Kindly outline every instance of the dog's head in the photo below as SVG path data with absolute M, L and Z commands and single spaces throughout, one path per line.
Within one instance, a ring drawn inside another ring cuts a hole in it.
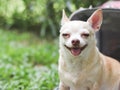
M 100 10 L 96 10 L 90 17 L 86 22 L 82 21 L 70 21 L 63 10 L 63 14 L 61 22 L 61 26 L 62 24 L 60 31 L 60 49 L 66 50 L 62 52 L 67 52 L 72 55 L 74 56 L 78 56 L 86 50 L 88 50 L 93 47 L 95 47 L 95 40 L 94 36 L 95 32 L 99 30 L 102 22 L 102 10 L 98 9 Z

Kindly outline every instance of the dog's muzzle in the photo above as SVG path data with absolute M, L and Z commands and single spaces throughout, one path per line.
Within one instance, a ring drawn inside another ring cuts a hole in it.
M 80 55 L 80 54 L 87 46 L 87 44 L 82 47 L 78 46 L 68 47 L 67 45 L 63 45 L 72 53 L 72 55 L 76 56 Z

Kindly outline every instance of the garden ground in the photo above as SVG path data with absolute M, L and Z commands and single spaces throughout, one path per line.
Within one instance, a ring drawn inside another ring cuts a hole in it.
M 57 68 L 58 50 L 58 40 L 54 40 L 50 41 L 46 40 L 42 40 L 38 37 L 30 33 L 19 33 L 15 30 L 11 31 L 0 29 L 0 73 L 0 90 L 53 90 L 58 84 L 58 77 Z

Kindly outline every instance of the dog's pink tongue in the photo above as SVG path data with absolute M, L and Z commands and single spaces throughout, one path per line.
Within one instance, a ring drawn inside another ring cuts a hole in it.
M 74 56 L 78 56 L 81 52 L 81 49 L 79 48 L 73 48 L 72 50 L 71 48 L 71 52 Z

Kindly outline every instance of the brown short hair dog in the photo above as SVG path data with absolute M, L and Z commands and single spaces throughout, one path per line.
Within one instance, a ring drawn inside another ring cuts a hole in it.
M 60 30 L 60 48 L 59 67 L 59 71 L 60 81 L 59 90 L 120 90 L 120 63 L 115 60 L 100 53 L 96 46 L 95 33 L 95 32 L 99 30 L 102 23 L 102 11 L 101 9 L 97 9 L 86 22 L 82 21 L 70 21 L 65 14 L 64 10 L 63 13 L 62 20 L 61 22 L 62 26 Z

